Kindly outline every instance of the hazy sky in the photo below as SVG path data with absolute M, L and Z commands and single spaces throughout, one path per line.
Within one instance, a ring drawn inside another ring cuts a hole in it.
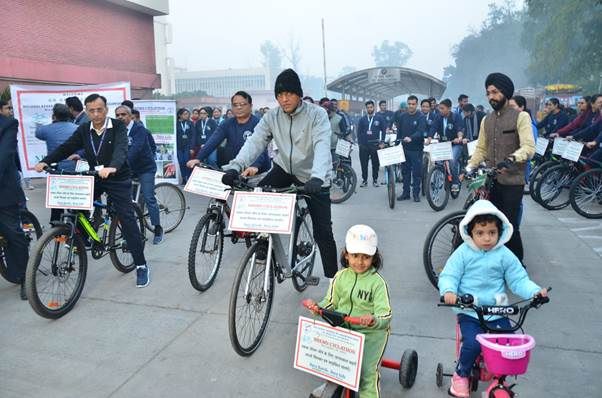
M 359 69 L 375 66 L 371 54 L 373 46 L 384 40 L 405 42 L 414 53 L 406 65 L 441 78 L 443 73 L 443 68 L 452 62 L 451 53 L 452 47 L 473 30 L 478 30 L 487 15 L 489 1 L 467 0 L 359 1 L 355 0 L 339 1 L 310 0 L 290 1 L 267 1 L 231 0 L 224 2 L 211 2 L 191 0 L 171 0 L 168 20 L 173 26 L 173 44 L 169 46 L 168 52 L 175 60 L 176 65 L 192 71 L 198 70 L 261 67 L 260 44 L 265 40 L 271 40 L 281 47 L 287 48 L 291 37 L 299 41 L 301 49 L 301 73 L 322 76 L 321 18 L 325 18 L 327 70 L 329 78 L 336 77 L 344 66 L 352 66 Z M 495 0 L 499 5 L 507 1 Z

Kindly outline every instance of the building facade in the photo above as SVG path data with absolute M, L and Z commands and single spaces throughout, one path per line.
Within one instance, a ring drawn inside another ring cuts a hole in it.
M 234 69 L 203 71 L 193 72 L 191 71 L 175 72 L 175 94 L 187 92 L 205 91 L 208 95 L 218 97 L 229 97 L 235 92 L 239 90 L 251 91 L 252 90 L 266 90 L 270 88 L 270 84 L 268 80 L 268 72 L 262 68 L 250 68 L 246 69 Z

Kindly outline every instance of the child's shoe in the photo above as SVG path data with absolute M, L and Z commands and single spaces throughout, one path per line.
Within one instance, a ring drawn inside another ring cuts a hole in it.
M 462 398 L 468 398 L 470 394 L 469 387 L 469 381 L 467 377 L 463 377 L 459 376 L 455 371 L 451 380 L 451 386 L 449 390 L 449 394 L 455 397 Z

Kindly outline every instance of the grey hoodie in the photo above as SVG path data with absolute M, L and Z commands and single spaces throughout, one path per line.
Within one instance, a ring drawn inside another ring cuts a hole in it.
M 240 172 L 252 164 L 272 140 L 278 149 L 277 154 L 273 161 L 288 173 L 294 175 L 303 183 L 314 177 L 323 181 L 326 187 L 330 185 L 332 162 L 330 147 L 331 128 L 329 119 L 325 110 L 321 107 L 301 101 L 296 110 L 291 114 L 287 114 L 279 107 L 274 108 L 264 115 L 254 130 L 254 134 L 248 138 L 236 157 L 223 169 L 234 169 Z

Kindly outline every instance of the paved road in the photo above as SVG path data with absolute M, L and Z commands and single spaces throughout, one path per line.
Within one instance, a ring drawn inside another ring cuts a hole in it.
M 17 287 L 0 280 L 0 397 L 306 397 L 319 380 L 292 368 L 297 317 L 304 313 L 299 304 L 303 297 L 322 298 L 326 285 L 309 288 L 303 296 L 295 292 L 289 282 L 277 286 L 269 329 L 260 349 L 250 358 L 239 358 L 231 348 L 227 330 L 227 303 L 235 269 L 243 253 L 242 245 L 233 246 L 227 241 L 223 266 L 215 284 L 208 292 L 201 294 L 190 287 L 186 269 L 188 245 L 195 224 L 202 212 L 206 201 L 198 196 L 186 195 L 190 208 L 182 225 L 159 246 L 147 245 L 147 257 L 152 267 L 152 284 L 143 290 L 135 288 L 134 275 L 122 275 L 113 268 L 108 258 L 90 262 L 86 286 L 79 302 L 71 313 L 56 322 L 37 317 L 26 302 L 19 301 Z M 528 375 L 519 378 L 517 390 L 523 397 L 602 397 L 601 363 L 602 359 L 602 314 L 597 293 L 601 284 L 602 224 L 581 218 L 569 209 L 549 213 L 526 198 L 526 213 L 523 229 L 528 269 L 534 280 L 554 287 L 551 304 L 531 314 L 526 328 L 537 340 Z M 387 208 L 384 187 L 360 189 L 347 203 L 333 206 L 334 233 L 338 244 L 342 245 L 346 229 L 355 223 L 368 223 L 377 231 L 384 260 L 383 272 L 389 283 L 394 311 L 393 328 L 386 355 L 397 359 L 410 346 L 419 352 L 419 371 L 414 388 L 403 392 L 393 371 L 383 369 L 383 397 L 445 397 L 447 393 L 434 385 L 436 362 L 443 362 L 450 370 L 454 357 L 454 319 L 448 309 L 436 309 L 437 294 L 427 281 L 422 266 L 422 248 L 424 237 L 433 223 L 447 212 L 461 208 L 460 200 L 452 201 L 445 211 L 435 214 L 426 203 L 401 203 L 393 211 Z M 43 207 L 43 180 L 36 180 L 37 190 L 28 191 L 31 209 L 45 222 L 50 215 Z

